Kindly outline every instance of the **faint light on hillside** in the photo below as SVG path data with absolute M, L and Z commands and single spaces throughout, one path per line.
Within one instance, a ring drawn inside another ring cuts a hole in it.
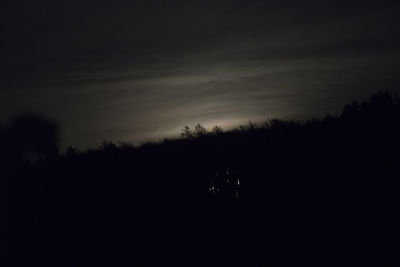
M 214 176 L 210 180 L 210 184 L 207 190 L 214 195 L 218 195 L 227 198 L 238 198 L 239 196 L 240 185 L 241 183 L 239 176 L 239 172 L 235 170 L 223 170 L 225 171 L 216 172 Z

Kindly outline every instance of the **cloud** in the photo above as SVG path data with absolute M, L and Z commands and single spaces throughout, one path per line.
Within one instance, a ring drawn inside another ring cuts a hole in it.
M 353 97 L 364 96 L 378 89 L 394 89 L 398 83 L 399 55 L 397 51 L 399 45 L 399 5 L 390 1 L 301 1 L 287 0 L 221 1 L 173 0 L 169 1 L 113 1 L 98 1 L 94 4 L 89 1 L 48 1 L 9 3 L 2 9 L 0 19 L 4 29 L 2 47 L 0 104 L 2 111 L 0 119 L 4 120 L 18 111 L 28 109 L 52 116 L 59 121 L 63 134 L 63 145 L 74 144 L 82 146 L 99 144 L 104 139 L 135 141 L 166 136 L 177 133 L 182 126 L 199 122 L 208 125 L 218 124 L 226 126 L 274 117 L 283 118 L 301 118 L 337 112 L 346 101 Z

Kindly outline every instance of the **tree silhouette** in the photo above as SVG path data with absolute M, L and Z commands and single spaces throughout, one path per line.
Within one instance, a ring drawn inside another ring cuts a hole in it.
M 207 133 L 206 129 L 200 124 L 197 124 L 194 129 L 194 136 L 196 137 L 200 137 L 206 135 Z
M 219 126 L 214 126 L 211 132 L 213 135 L 219 135 L 223 134 L 223 129 Z
M 181 133 L 181 137 L 183 138 L 190 139 L 194 137 L 194 133 L 193 132 L 190 128 L 189 126 L 185 126 L 182 130 Z
M 58 154 L 58 128 L 54 123 L 33 114 L 25 113 L 14 118 L 11 122 L 9 128 L 6 133 L 7 137 L 7 141 L 6 144 L 7 150 L 13 158 L 21 160 L 36 161 L 46 160 L 47 159 L 56 157 Z
M 79 156 L 80 152 L 78 148 L 72 146 L 69 146 L 66 148 L 65 155 L 68 159 L 69 158 L 77 158 L 75 157 Z

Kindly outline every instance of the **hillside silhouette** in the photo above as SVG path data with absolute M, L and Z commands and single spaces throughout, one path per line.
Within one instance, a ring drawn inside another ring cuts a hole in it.
M 272 120 L 264 124 L 250 124 L 227 131 L 217 126 L 209 132 L 199 124 L 195 128 L 184 127 L 180 138 L 170 139 L 138 146 L 105 142 L 99 148 L 82 150 L 70 146 L 62 155 L 57 152 L 57 125 L 29 114 L 16 118 L 7 129 L 3 129 L 0 156 L 4 171 L 3 181 L 8 209 L 3 228 L 7 236 L 3 251 L 8 250 L 8 266 L 268 266 L 313 265 L 327 266 L 384 265 L 395 260 L 398 229 L 400 141 L 400 99 L 386 92 L 379 92 L 366 101 L 355 101 L 345 106 L 340 116 L 328 116 L 303 122 Z

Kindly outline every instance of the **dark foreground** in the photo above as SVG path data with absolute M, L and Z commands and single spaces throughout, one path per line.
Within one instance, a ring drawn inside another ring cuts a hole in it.
M 52 152 L 51 148 L 27 153 L 17 137 L 18 124 L 3 146 L 2 162 L 5 175 L 2 181 L 2 202 L 7 201 L 6 220 L 2 220 L 2 230 L 6 235 L 1 249 L 7 256 L 8 266 L 284 266 L 292 265 L 347 266 L 395 266 L 398 261 L 399 196 L 400 144 L 400 102 L 386 93 L 379 93 L 366 102 L 347 105 L 340 117 L 329 117 L 304 123 L 274 121 L 259 127 L 251 125 L 229 132 L 223 132 L 217 128 L 211 133 L 199 127 L 192 131 L 186 130 L 183 138 L 139 147 L 106 143 L 100 148 L 81 152 L 71 148 L 62 156 L 49 156 Z

